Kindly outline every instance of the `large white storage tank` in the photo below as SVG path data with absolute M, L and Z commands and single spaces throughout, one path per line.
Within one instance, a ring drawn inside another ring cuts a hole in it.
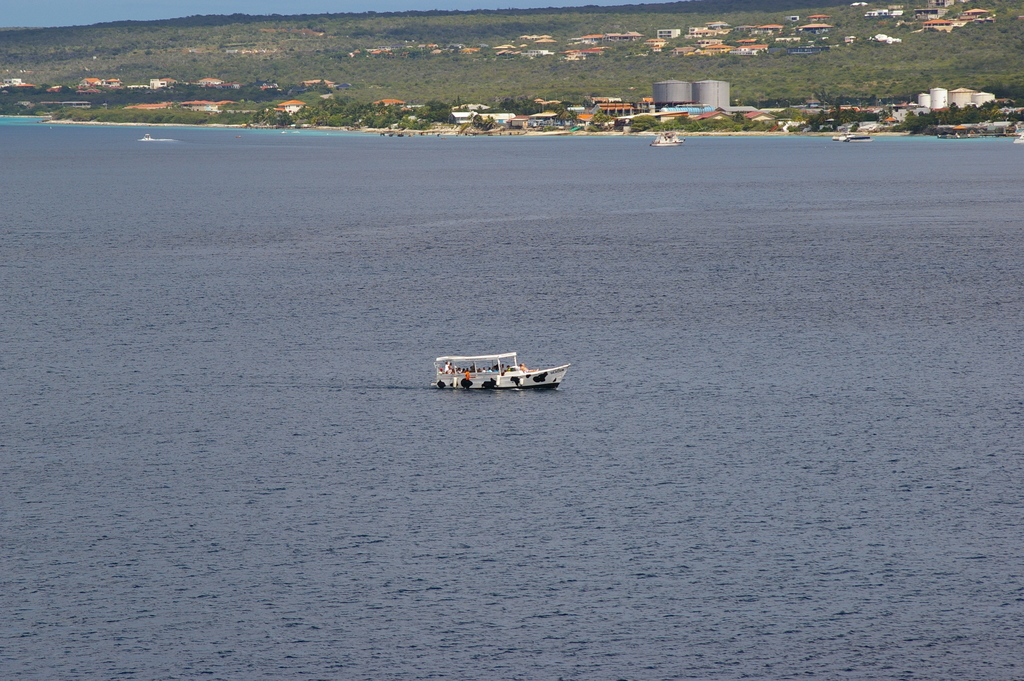
M 958 88 L 948 92 L 948 105 L 955 105 L 960 108 L 963 108 L 972 104 L 972 96 L 978 92 L 967 88 Z
M 726 108 L 730 106 L 730 84 L 725 81 L 705 80 L 693 83 L 693 93 L 694 99 L 702 105 L 714 108 Z
M 653 98 L 656 105 L 664 105 L 686 103 L 695 101 L 693 94 L 693 84 L 687 81 L 670 80 L 654 83 L 653 88 Z
M 931 95 L 928 93 L 920 93 L 917 97 L 917 102 L 919 107 L 931 109 Z
M 948 91 L 944 88 L 931 88 L 929 93 L 931 100 L 931 109 L 944 109 L 948 107 Z
M 979 107 L 989 102 L 995 101 L 996 97 L 993 93 L 983 92 L 976 92 L 971 97 L 971 103 L 975 106 Z

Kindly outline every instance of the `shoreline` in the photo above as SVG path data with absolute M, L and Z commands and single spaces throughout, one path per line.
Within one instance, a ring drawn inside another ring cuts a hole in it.
M 318 126 L 291 128 L 254 127 L 238 124 L 218 124 L 188 125 L 167 123 L 117 122 L 57 120 L 43 116 L 1 116 L 5 118 L 37 118 L 39 123 L 67 125 L 122 127 L 142 127 L 198 129 L 247 130 L 259 131 L 288 130 L 300 131 L 309 130 L 328 132 L 341 132 L 371 135 L 401 135 L 411 137 L 458 136 L 467 137 L 654 137 L 657 133 L 647 131 L 638 133 L 615 131 L 587 132 L 583 131 L 525 132 L 509 131 L 460 134 L 457 129 L 437 129 L 428 131 L 369 128 L 341 128 Z M 675 131 L 683 137 L 832 137 L 836 132 L 808 132 L 736 131 L 709 131 L 695 132 Z M 870 132 L 871 137 L 894 137 L 911 136 L 910 132 Z

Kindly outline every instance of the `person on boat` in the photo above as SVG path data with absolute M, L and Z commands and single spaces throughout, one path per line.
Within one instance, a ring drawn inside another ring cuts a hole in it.
M 526 373 L 528 370 L 524 363 L 520 363 L 519 368 L 520 372 Z
M 465 373 L 465 379 L 469 380 L 470 378 L 471 380 L 471 374 L 469 370 L 466 370 Z

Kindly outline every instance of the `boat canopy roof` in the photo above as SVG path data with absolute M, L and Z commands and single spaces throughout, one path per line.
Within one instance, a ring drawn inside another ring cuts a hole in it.
M 517 353 L 512 352 L 510 353 L 504 353 L 475 356 L 446 356 L 438 357 L 434 362 L 472 362 L 479 361 L 496 360 L 516 357 Z

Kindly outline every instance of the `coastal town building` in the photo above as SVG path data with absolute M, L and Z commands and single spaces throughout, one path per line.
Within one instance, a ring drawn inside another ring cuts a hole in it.
M 277 111 L 292 114 L 296 113 L 306 106 L 305 102 L 298 100 L 289 100 L 278 105 L 275 109 Z
M 749 45 L 743 45 L 738 47 L 730 53 L 739 56 L 754 56 L 770 48 L 767 44 L 751 44 Z
M 229 104 L 237 104 L 238 102 L 227 100 L 219 101 L 193 100 L 181 102 L 180 106 L 187 109 L 194 111 L 212 113 L 218 113 L 222 111 L 223 107 Z

